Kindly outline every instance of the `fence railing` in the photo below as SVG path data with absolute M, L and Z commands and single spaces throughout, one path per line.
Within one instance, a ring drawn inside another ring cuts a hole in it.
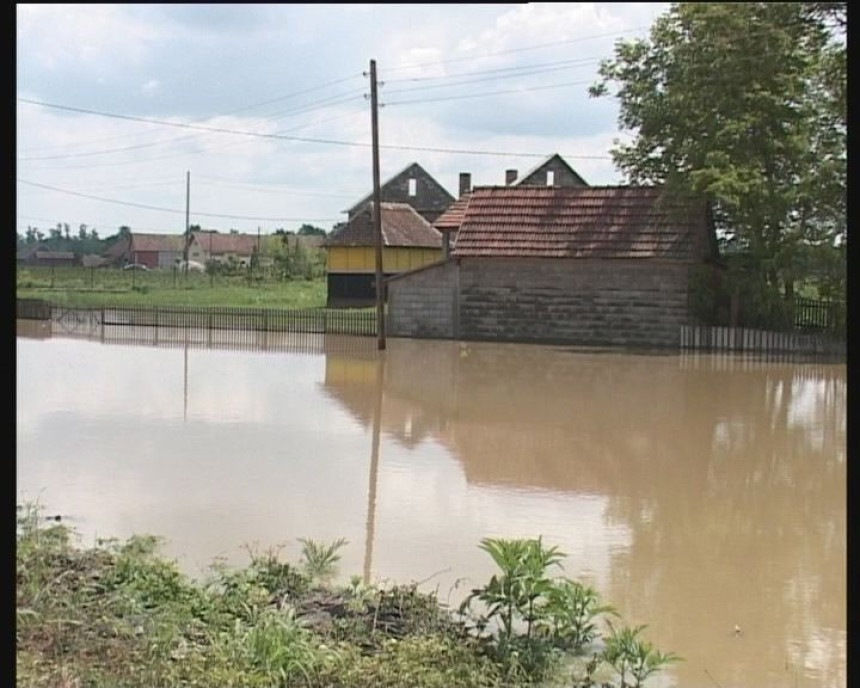
M 761 354 L 784 353 L 807 355 L 844 356 L 846 352 L 846 342 L 843 338 L 821 333 L 782 332 L 736 327 L 728 327 L 701 325 L 687 325 L 681 327 L 680 338 L 680 349 L 744 352 Z
M 795 297 L 794 302 L 794 327 L 799 330 L 808 331 L 839 331 L 845 327 L 840 316 L 844 311 L 844 304 L 825 301 L 814 300 L 800 297 Z
M 86 322 L 107 326 L 186 328 L 353 335 L 358 336 L 372 336 L 376 334 L 376 312 L 351 309 L 338 310 L 321 308 L 303 309 L 253 309 L 238 307 L 201 307 L 134 305 L 109 305 L 93 307 L 71 307 L 52 304 L 43 301 L 19 299 L 17 303 L 17 317 L 21 319 L 50 319 L 76 329 Z

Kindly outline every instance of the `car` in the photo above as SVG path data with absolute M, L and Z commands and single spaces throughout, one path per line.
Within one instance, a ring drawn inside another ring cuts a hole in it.
M 125 270 L 138 270 L 147 271 L 150 269 L 146 265 L 138 263 L 130 263 L 125 265 L 122 269 Z
M 187 263 L 187 269 L 190 271 L 205 272 L 206 268 L 202 263 L 196 261 L 190 260 Z M 186 266 L 186 261 L 179 261 L 177 267 L 181 270 L 185 270 Z

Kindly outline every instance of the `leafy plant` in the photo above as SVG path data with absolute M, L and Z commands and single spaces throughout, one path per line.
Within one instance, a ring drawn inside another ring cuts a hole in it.
M 606 646 L 603 652 L 603 659 L 615 668 L 620 676 L 621 688 L 639 688 L 648 677 L 661 670 L 667 665 L 683 659 L 674 653 L 664 653 L 656 649 L 651 643 L 644 640 L 640 637 L 641 632 L 648 626 L 624 627 L 616 629 L 611 623 L 607 622 L 611 633 L 606 639 Z M 628 673 L 635 683 L 627 683 Z
M 559 579 L 549 590 L 546 611 L 548 620 L 552 627 L 552 637 L 556 647 L 577 652 L 592 644 L 598 634 L 596 619 L 605 614 L 617 615 L 616 611 L 611 605 L 601 604 L 597 591 L 590 587 L 569 579 Z
M 337 573 L 337 563 L 341 558 L 337 552 L 349 542 L 345 538 L 340 538 L 327 545 L 308 538 L 298 538 L 302 545 L 302 561 L 306 574 L 312 579 L 325 583 L 331 580 Z

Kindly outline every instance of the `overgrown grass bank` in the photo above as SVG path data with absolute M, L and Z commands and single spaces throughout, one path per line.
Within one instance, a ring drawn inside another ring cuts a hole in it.
M 481 544 L 499 566 L 499 573 L 474 592 L 458 613 L 446 609 L 433 594 L 421 593 L 413 585 L 365 586 L 357 576 L 345 587 L 330 584 L 343 541 L 325 545 L 305 540 L 300 563 L 281 562 L 276 552 L 252 552 L 248 566 L 238 570 L 215 564 L 206 580 L 193 582 L 157 552 L 157 538 L 139 535 L 126 541 L 101 541 L 91 549 L 74 546 L 70 531 L 60 523 L 45 520 L 36 509 L 19 507 L 17 543 L 17 686 L 76 688 L 199 686 L 414 687 L 418 688 L 495 687 L 534 684 L 565 686 L 637 686 L 675 657 L 661 654 L 640 638 L 641 628 L 615 628 L 601 619 L 612 612 L 591 589 L 565 578 L 547 578 L 548 568 L 559 565 L 561 553 L 537 540 L 486 540 Z

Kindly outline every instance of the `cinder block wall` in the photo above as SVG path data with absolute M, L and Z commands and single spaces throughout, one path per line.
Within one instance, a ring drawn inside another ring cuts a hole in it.
M 452 338 L 458 337 L 457 287 L 458 271 L 454 260 L 437 264 L 388 283 L 388 309 L 386 325 L 387 335 L 398 337 Z
M 459 337 L 463 339 L 484 339 L 530 341 L 561 341 L 584 345 L 679 346 L 680 326 L 687 322 L 687 265 L 641 260 L 500 259 L 462 258 L 460 265 L 459 288 L 460 295 Z

